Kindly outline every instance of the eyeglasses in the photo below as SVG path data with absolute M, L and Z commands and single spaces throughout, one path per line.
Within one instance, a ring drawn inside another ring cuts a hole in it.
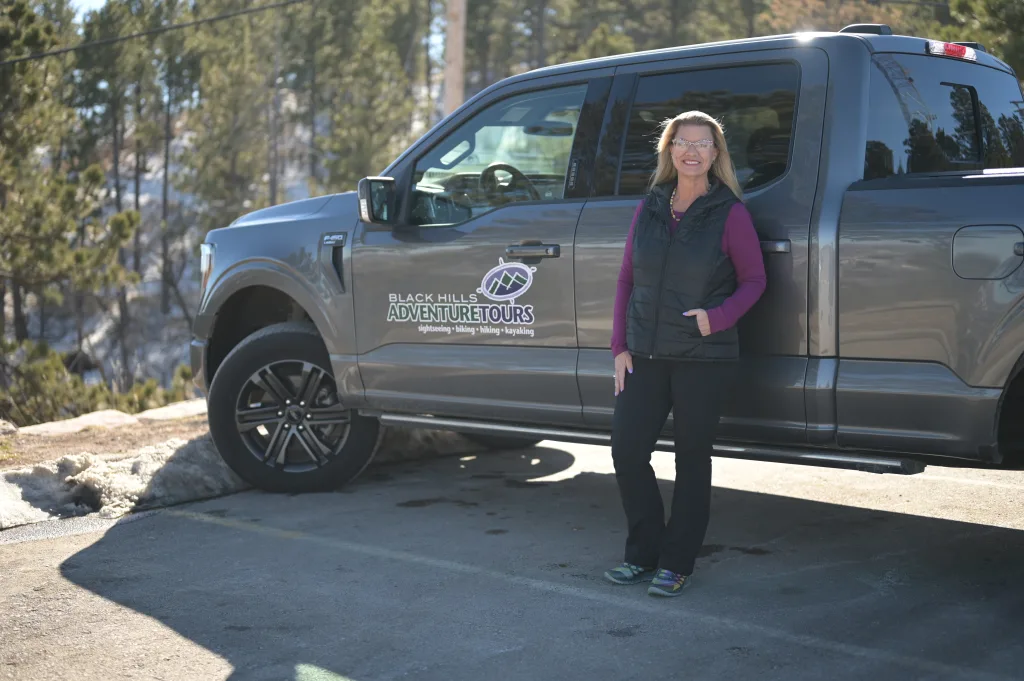
M 689 145 L 699 150 L 704 151 L 709 150 L 715 146 L 714 141 L 709 139 L 703 139 L 695 141 L 691 141 L 681 138 L 674 138 L 671 142 L 676 148 L 685 150 Z

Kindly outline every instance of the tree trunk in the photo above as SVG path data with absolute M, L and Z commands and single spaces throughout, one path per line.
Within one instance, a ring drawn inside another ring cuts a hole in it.
M 119 166 L 121 148 L 120 129 L 120 116 L 119 105 L 112 102 L 111 107 L 112 113 L 113 135 L 112 141 L 113 147 L 112 159 L 115 185 L 115 205 L 117 213 L 123 211 L 120 175 L 120 164 Z
M 445 60 L 444 83 L 445 92 L 444 115 L 448 115 L 463 104 L 465 95 L 464 78 L 464 68 L 466 20 L 466 0 L 449 0 L 447 4 L 447 21 L 445 41 Z
M 547 0 L 538 0 L 536 6 L 535 29 L 536 63 L 537 68 L 546 66 L 547 56 L 545 38 Z
M 27 322 L 24 313 L 24 306 L 23 291 L 20 282 L 12 279 L 13 315 L 15 339 L 20 342 L 29 338 Z
M 46 325 L 46 305 L 45 298 L 43 297 L 42 288 L 38 293 L 39 319 L 39 339 L 45 339 Z
M 0 277 L 0 340 L 6 338 L 6 304 L 7 280 Z M 7 185 L 0 181 L 0 213 L 6 209 Z M 2 117 L 0 117 L 0 124 L 2 124 Z
M 161 214 L 161 312 L 166 316 L 170 311 L 170 292 L 169 288 L 170 280 L 169 236 L 168 214 L 169 210 L 168 202 L 169 184 L 170 146 L 172 133 L 171 118 L 172 93 L 169 70 L 166 79 L 167 100 L 165 110 L 163 172 Z
M 269 114 L 270 124 L 270 147 L 268 152 L 270 205 L 277 205 L 278 196 L 278 172 L 279 168 L 278 155 L 278 127 L 279 105 L 278 87 L 279 69 L 280 37 L 277 30 L 275 44 L 272 89 Z
M 741 6 L 746 23 L 746 38 L 754 37 L 755 33 L 755 26 L 758 4 L 758 0 L 742 0 Z
M 0 278 L 0 339 L 6 338 L 6 304 L 7 280 Z
M 409 33 L 409 41 L 405 48 L 403 58 L 403 70 L 407 78 L 408 85 L 407 91 L 411 93 L 415 78 L 415 57 L 419 34 L 418 23 L 418 12 L 416 3 L 411 3 L 409 9 L 408 21 L 412 28 Z
M 190 311 L 186 300 L 183 295 L 177 282 L 171 282 L 171 286 L 180 309 L 185 317 L 188 328 L 191 329 L 193 325 L 193 317 Z
M 142 142 L 139 130 L 142 114 L 141 93 L 137 93 L 135 104 L 135 141 L 134 194 L 134 208 L 140 215 L 140 221 L 134 235 L 133 252 L 133 270 L 137 273 L 141 272 L 141 235 L 142 229 L 140 196 L 141 192 L 141 177 L 145 163 L 142 157 Z
M 679 20 L 680 0 L 670 0 L 669 7 L 670 16 L 669 19 L 669 32 L 670 46 L 677 46 Z
M 310 10 L 312 30 L 311 34 L 309 59 L 310 67 L 310 82 L 309 123 L 310 128 L 309 149 L 310 177 L 315 185 L 317 181 L 316 121 L 318 96 L 317 87 L 317 64 L 316 57 L 319 40 L 319 26 L 316 19 L 316 0 L 312 0 Z
M 433 102 L 431 89 L 432 81 L 432 63 L 430 53 L 430 42 L 432 27 L 433 16 L 432 5 L 433 0 L 425 0 L 426 16 L 425 20 L 426 30 L 424 41 L 424 67 L 425 89 L 425 101 L 427 113 L 427 127 L 432 126 L 434 121 L 433 110 Z
M 76 327 L 77 349 L 80 353 L 83 349 L 84 339 L 84 318 L 85 294 L 79 289 L 75 294 L 74 300 Z M 78 241 L 79 247 L 85 248 L 86 244 L 86 230 L 84 221 L 79 221 L 79 230 Z
M 120 349 L 121 368 L 120 375 L 120 390 L 127 390 L 130 385 L 129 349 L 127 342 L 129 321 L 130 323 L 126 287 L 122 285 L 118 291 L 118 307 L 119 311 L 118 336 L 118 342 Z M 116 101 L 113 106 L 113 164 L 115 184 L 115 206 L 118 213 L 122 212 L 123 208 L 121 188 L 119 159 L 120 151 L 120 128 L 119 123 L 120 105 Z M 124 247 L 118 250 L 118 262 L 123 268 L 126 263 L 126 255 Z

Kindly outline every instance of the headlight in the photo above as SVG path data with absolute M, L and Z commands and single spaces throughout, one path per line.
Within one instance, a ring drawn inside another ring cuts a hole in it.
M 200 246 L 200 263 L 201 283 L 200 296 L 206 293 L 205 292 L 210 274 L 213 268 L 214 258 L 214 244 L 202 243 Z

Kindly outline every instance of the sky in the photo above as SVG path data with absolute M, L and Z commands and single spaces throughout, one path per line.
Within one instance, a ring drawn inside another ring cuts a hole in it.
M 106 0 L 76 0 L 71 4 L 77 9 L 77 16 L 79 20 L 84 16 L 84 13 L 91 10 L 100 8 L 104 4 Z

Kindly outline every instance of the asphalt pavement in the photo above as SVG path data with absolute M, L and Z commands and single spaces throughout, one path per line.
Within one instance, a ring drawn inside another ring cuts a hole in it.
M 0 679 L 325 680 L 623 680 L 682 679 L 734 681 L 868 679 L 872 681 L 1024 679 L 1024 473 L 929 468 L 919 476 L 901 477 L 715 458 L 711 525 L 692 586 L 679 599 L 652 599 L 642 586 L 617 586 L 604 581 L 600 572 L 620 561 L 625 528 L 607 448 L 546 443 L 532 449 L 376 467 L 345 491 L 312 495 L 271 495 L 253 491 L 110 521 L 90 519 L 50 522 L 0 533 Z M 672 458 L 660 453 L 654 457 L 665 495 L 671 491 Z

